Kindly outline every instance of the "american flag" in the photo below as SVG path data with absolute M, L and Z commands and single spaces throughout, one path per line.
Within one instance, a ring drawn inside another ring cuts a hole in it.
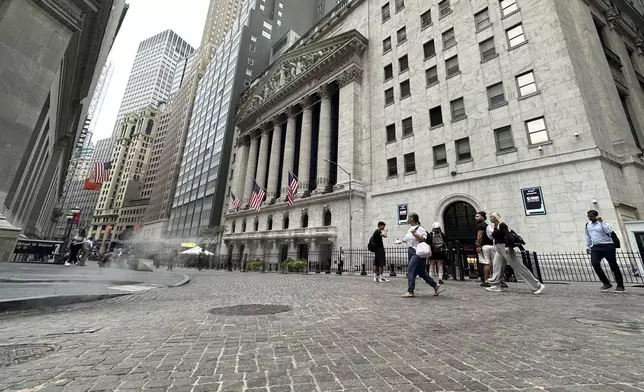
M 249 207 L 259 211 L 261 210 L 261 205 L 264 199 L 265 193 L 265 191 L 255 180 L 253 190 L 249 199 Z
M 240 201 L 231 191 L 231 206 L 233 211 L 235 212 L 239 211 L 240 205 Z
M 294 174 L 293 173 L 289 171 L 288 173 L 289 177 L 289 187 L 287 193 L 287 202 L 289 207 L 293 205 L 294 203 L 295 194 L 297 193 L 298 187 L 298 181 Z
M 109 180 L 109 171 L 111 168 L 111 161 L 106 162 L 97 162 L 94 169 L 94 182 L 100 184 L 101 184 Z

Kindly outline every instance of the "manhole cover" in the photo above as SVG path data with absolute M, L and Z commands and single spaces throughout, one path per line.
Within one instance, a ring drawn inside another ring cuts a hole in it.
M 599 319 L 577 318 L 571 319 L 582 324 L 622 331 L 629 332 L 644 332 L 644 323 L 625 321 L 621 320 L 607 319 Z
M 18 344 L 16 345 L 0 345 L 0 368 L 20 364 L 29 361 L 34 360 L 54 352 L 59 348 L 53 345 L 31 344 Z
M 248 305 L 240 305 L 214 308 L 209 310 L 209 313 L 216 315 L 243 316 L 266 315 L 281 313 L 292 310 L 291 306 L 283 305 L 272 305 L 250 304 Z

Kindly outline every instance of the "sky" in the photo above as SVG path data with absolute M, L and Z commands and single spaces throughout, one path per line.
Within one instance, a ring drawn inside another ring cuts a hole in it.
M 126 86 L 139 43 L 144 40 L 167 29 L 171 29 L 196 49 L 200 42 L 208 8 L 209 0 L 126 0 L 130 7 L 119 33 L 108 58 L 115 66 L 110 85 L 108 87 L 104 103 L 96 124 L 95 132 L 92 138 L 94 142 L 111 136 L 118 111 Z

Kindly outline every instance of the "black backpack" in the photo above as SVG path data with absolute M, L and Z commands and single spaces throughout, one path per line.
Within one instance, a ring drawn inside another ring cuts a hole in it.
M 367 247 L 370 252 L 375 252 L 376 250 L 376 245 L 374 240 L 374 236 L 372 235 L 368 243 L 368 245 Z
M 621 247 L 621 242 L 619 238 L 614 231 L 611 231 L 610 236 L 616 249 L 622 248 Z M 586 231 L 587 229 L 588 223 L 586 223 L 585 228 L 586 226 Z

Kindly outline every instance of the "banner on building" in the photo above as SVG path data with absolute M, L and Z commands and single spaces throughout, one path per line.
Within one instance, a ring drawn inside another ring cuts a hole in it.
M 541 187 L 534 187 L 532 188 L 525 188 L 521 190 L 521 193 L 524 206 L 524 209 L 526 216 L 539 215 L 546 215 L 546 209 Z
M 80 222 L 81 216 L 81 212 L 77 212 L 79 213 L 75 213 L 73 216 L 72 224 L 74 225 L 78 225 Z
M 398 223 L 399 225 L 408 223 L 407 222 L 408 216 L 408 205 L 406 204 L 399 204 L 397 207 L 397 215 Z
M 86 190 L 97 191 L 101 189 L 101 184 L 95 183 L 90 180 L 91 179 L 86 178 L 84 181 L 84 185 L 83 189 Z

